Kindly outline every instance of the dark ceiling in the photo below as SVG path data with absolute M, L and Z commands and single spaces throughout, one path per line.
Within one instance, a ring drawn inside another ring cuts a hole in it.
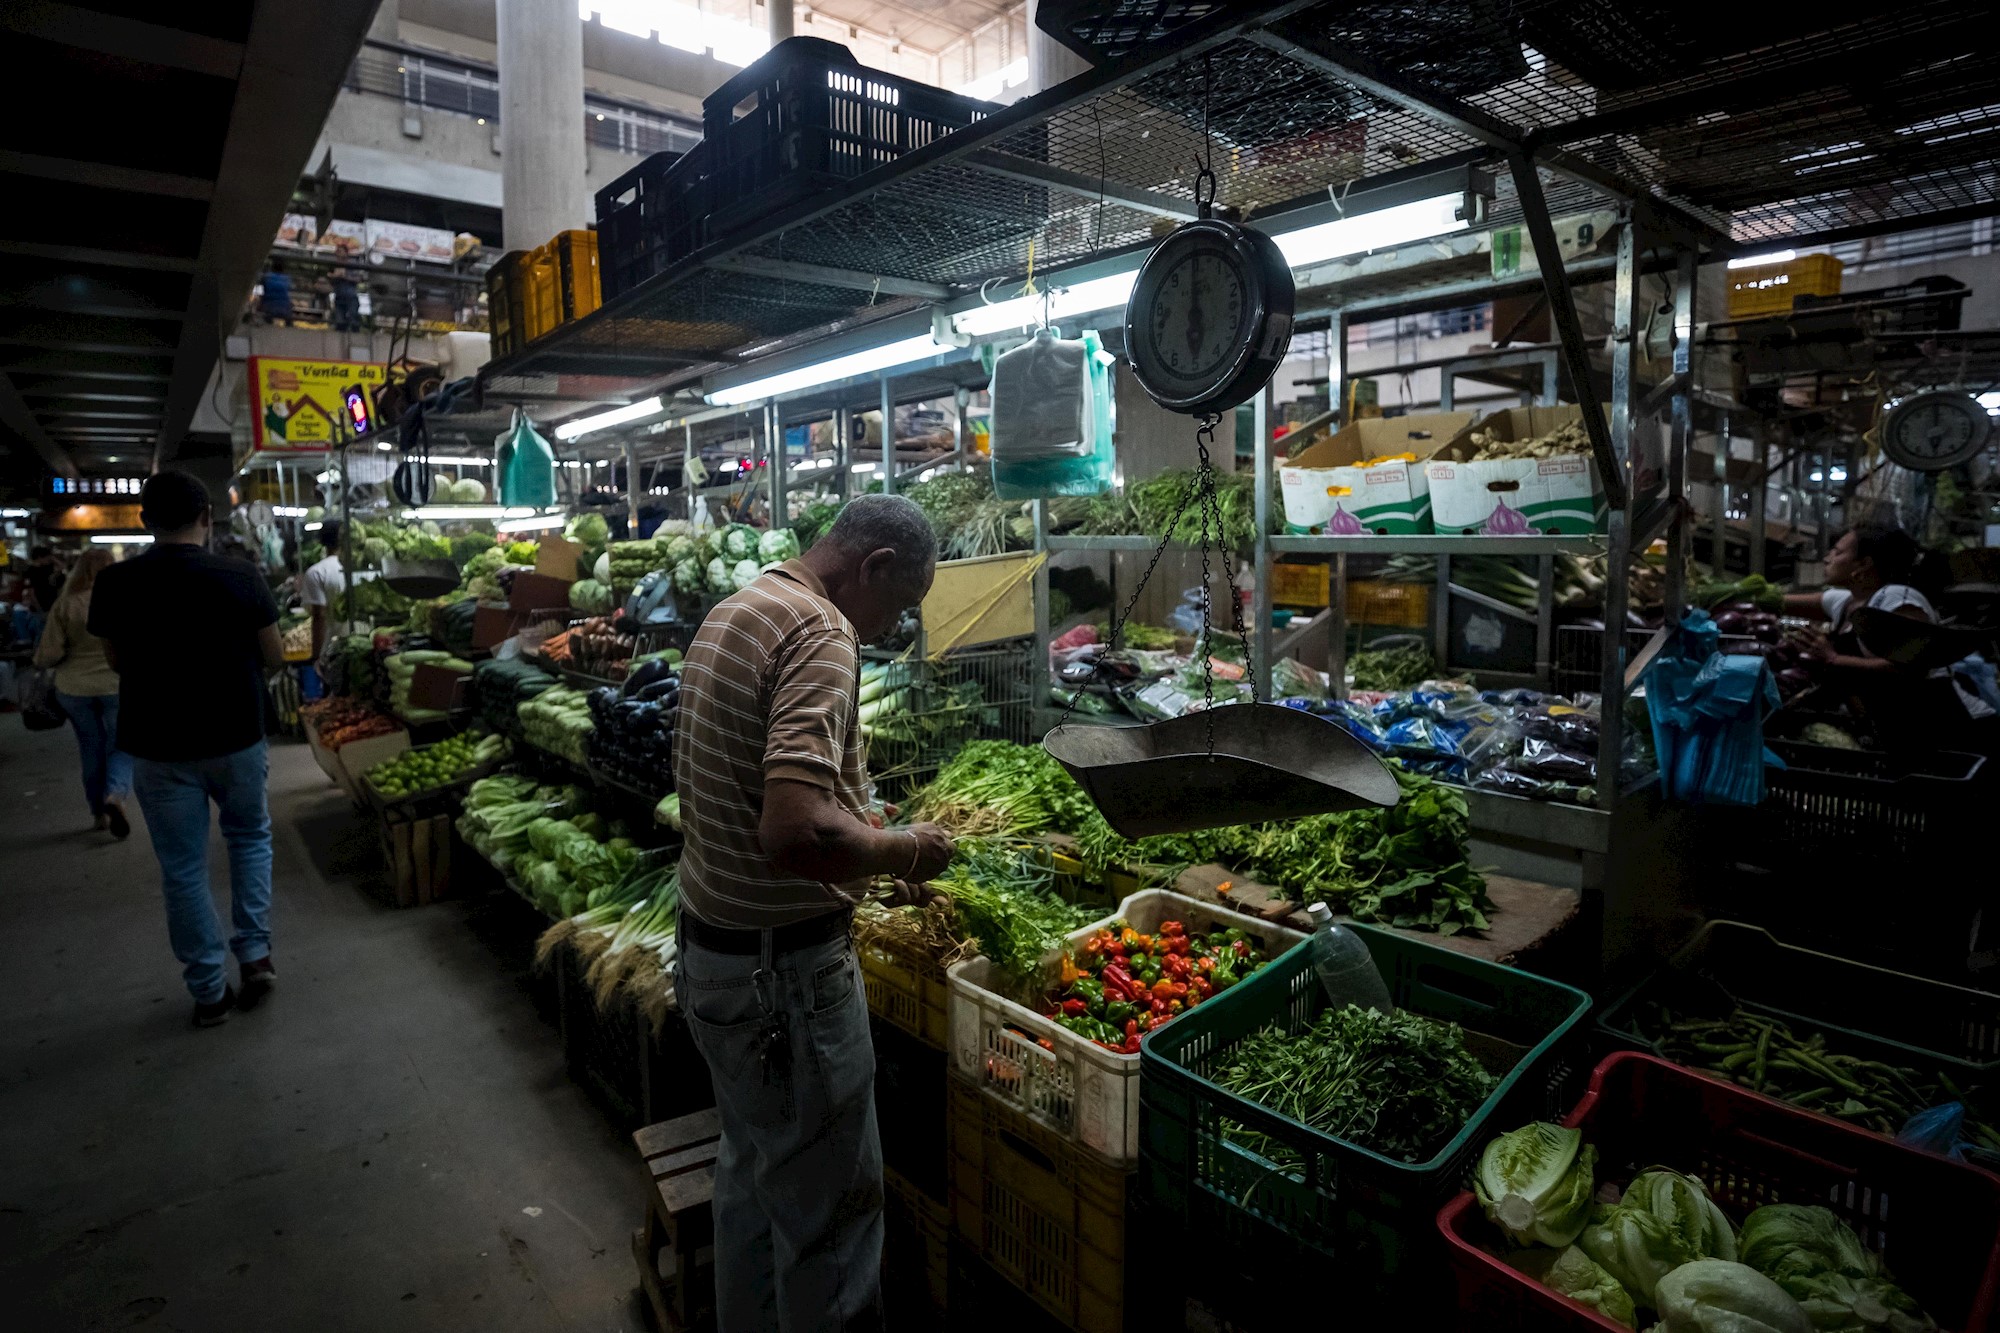
M 226 337 L 232 329 L 375 6 L 374 0 L 324 0 L 311 6 L 274 0 L 207 0 L 202 5 L 164 6 L 150 0 L 100 0 L 76 5 L 16 0 L 0 5 L 0 27 L 14 76 L 0 85 L 0 299 L 0 440 L 9 476 L 133 474 L 175 457 Z

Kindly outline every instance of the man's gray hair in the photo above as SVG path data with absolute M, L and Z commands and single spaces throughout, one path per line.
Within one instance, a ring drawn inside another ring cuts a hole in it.
M 936 536 L 924 511 L 906 497 L 886 494 L 866 494 L 849 501 L 840 511 L 826 538 L 852 553 L 863 556 L 885 547 L 896 552 L 898 570 L 919 578 L 936 557 Z

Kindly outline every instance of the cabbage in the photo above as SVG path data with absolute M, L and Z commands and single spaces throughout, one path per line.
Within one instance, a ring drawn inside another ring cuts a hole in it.
M 763 534 L 759 539 L 756 555 L 760 562 L 780 562 L 797 558 L 800 554 L 799 542 L 795 534 L 788 529 L 775 529 Z
M 454 502 L 464 504 L 474 504 L 483 503 L 487 497 L 486 486 L 476 478 L 461 477 L 451 486 L 451 498 Z
M 599 555 L 593 565 L 592 576 L 596 581 L 608 585 L 613 581 L 612 574 L 612 559 L 608 550 Z
M 570 522 L 566 535 L 569 540 L 588 548 L 602 547 L 608 542 L 610 535 L 608 524 L 601 514 L 591 512 L 577 517 Z
M 703 591 L 703 570 L 691 556 L 680 560 L 675 564 L 672 575 L 674 589 L 679 593 L 698 594 Z
M 1637 1329 L 1637 1316 L 1632 1296 L 1614 1277 L 1575 1246 L 1566 1248 L 1543 1278 L 1544 1284 L 1560 1294 L 1628 1328 Z
M 1474 1181 L 1475 1191 L 1486 1214 L 1514 1244 L 1562 1247 L 1574 1241 L 1588 1220 L 1594 1187 L 1595 1148 L 1583 1145 L 1581 1131 L 1537 1121 L 1495 1139 L 1484 1149 Z
M 706 572 L 707 590 L 717 596 L 726 596 L 735 591 L 733 580 L 729 567 L 721 556 L 717 556 L 709 562 Z
M 757 578 L 760 572 L 757 562 L 753 559 L 746 558 L 737 562 L 732 571 L 732 578 L 737 591 L 747 587 Z
M 693 538 L 685 535 L 674 537 L 665 544 L 664 559 L 669 566 L 677 565 L 682 561 L 692 558 L 695 552 L 696 544 Z
M 1657 1305 L 1653 1293 L 1660 1280 L 1679 1266 L 1700 1258 L 1736 1259 L 1735 1236 L 1728 1220 L 1698 1181 L 1661 1167 L 1634 1177 L 1617 1206 L 1596 1208 L 1577 1241 L 1584 1251 L 1629 1290 L 1641 1304 Z
M 1686 1263 L 1660 1279 L 1653 1303 L 1661 1319 L 1655 1333 L 1814 1333 L 1814 1326 L 1798 1302 L 1770 1279 L 1744 1264 L 1717 1258 L 1706 1258 Z
M 384 538 L 370 537 L 363 544 L 361 564 L 366 568 L 381 568 L 392 554 L 389 544 Z
M 1913 1298 L 1897 1287 L 1883 1270 L 1879 1257 L 1869 1252 L 1851 1229 L 1824 1206 L 1768 1205 L 1748 1215 L 1739 1238 L 1740 1260 L 1771 1279 L 1803 1305 L 1815 1328 L 1826 1333 L 1862 1333 L 1874 1329 L 1887 1329 L 1894 1333 L 1927 1333 L 1937 1327 Z
M 757 552 L 759 535 L 755 529 L 741 524 L 732 524 L 722 533 L 721 553 L 733 561 L 740 561 L 753 557 Z
M 325 517 L 326 512 L 323 506 L 314 505 L 308 507 L 303 520 L 308 523 L 321 522 Z
M 595 579 L 585 579 L 572 584 L 568 596 L 571 607 L 587 615 L 609 615 L 613 606 L 612 590 L 602 582 Z

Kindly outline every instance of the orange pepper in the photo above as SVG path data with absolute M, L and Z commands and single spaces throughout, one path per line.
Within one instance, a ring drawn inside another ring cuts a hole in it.
M 1069 954 L 1065 953 L 1061 961 L 1060 972 L 1061 983 L 1066 986 L 1078 979 L 1082 974 Z
M 1219 895 L 1224 896 L 1229 895 L 1232 889 L 1233 881 L 1224 881 L 1216 886 L 1214 891 Z

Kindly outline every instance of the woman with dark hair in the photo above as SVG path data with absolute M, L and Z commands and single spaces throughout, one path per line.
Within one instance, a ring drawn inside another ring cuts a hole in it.
M 57 694 L 76 734 L 82 762 L 84 788 L 97 830 L 108 830 L 122 840 L 131 829 L 123 806 L 132 786 L 130 759 L 116 745 L 120 682 L 107 657 L 104 641 L 87 629 L 92 590 L 100 572 L 114 563 L 111 551 L 95 546 L 79 558 L 49 609 L 46 628 L 34 654 L 35 665 L 54 669 Z
M 1835 669 L 1887 673 L 1899 669 L 1891 662 L 1867 653 L 1852 630 L 1852 616 L 1862 606 L 1933 624 L 1938 616 L 1928 599 L 1909 582 L 1922 550 L 1916 541 L 1900 530 L 1886 525 L 1858 525 L 1844 532 L 1827 555 L 1825 591 L 1787 594 L 1786 613 L 1827 624 L 1809 653 L 1816 662 Z

